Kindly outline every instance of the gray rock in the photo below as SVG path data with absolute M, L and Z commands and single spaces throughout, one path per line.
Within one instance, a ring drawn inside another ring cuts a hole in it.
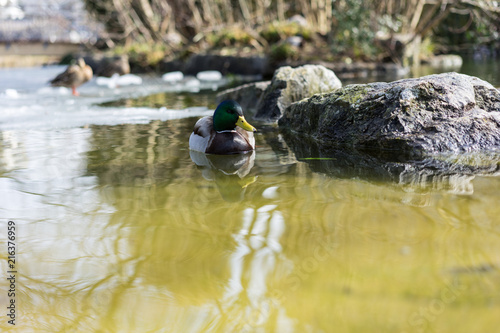
M 279 121 L 280 128 L 288 130 L 298 135 L 311 138 L 323 145 L 354 147 L 358 149 L 370 151 L 392 151 L 405 158 L 419 158 L 425 155 L 452 152 L 456 153 L 500 149 L 500 92 L 490 84 L 475 77 L 455 73 L 438 74 L 415 79 L 408 79 L 387 83 L 377 83 L 347 86 L 332 93 L 317 95 L 288 107 Z
M 225 100 L 231 99 L 234 100 L 240 104 L 247 115 L 247 110 L 249 115 L 254 114 L 259 100 L 262 96 L 264 92 L 269 85 L 271 81 L 264 81 L 260 82 L 249 83 L 235 88 L 228 89 L 218 94 L 216 100 L 217 104 Z
M 279 68 L 274 74 L 271 83 L 267 88 L 258 104 L 257 109 L 256 118 L 268 121 L 277 121 L 281 116 L 283 111 L 291 104 L 318 93 L 325 93 L 334 91 L 341 88 L 342 84 L 336 76 L 334 72 L 320 65 L 305 65 L 300 67 L 294 68 L 288 66 Z
M 449 54 L 447 55 L 438 55 L 431 58 L 429 62 L 431 66 L 436 68 L 451 69 L 460 69 L 463 63 L 463 61 L 462 57 L 458 55 Z

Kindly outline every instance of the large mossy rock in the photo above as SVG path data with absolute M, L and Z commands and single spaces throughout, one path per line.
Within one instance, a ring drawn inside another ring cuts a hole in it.
M 500 92 L 490 84 L 475 77 L 455 73 L 438 74 L 415 79 L 408 79 L 387 83 L 377 83 L 347 86 L 332 93 L 317 95 L 289 106 L 279 121 L 280 128 L 290 131 L 296 135 L 313 139 L 322 145 L 351 147 L 373 151 L 392 151 L 401 156 L 413 158 L 436 153 L 461 152 L 496 149 L 500 149 Z
M 325 93 L 334 91 L 342 87 L 341 83 L 334 72 L 320 65 L 305 65 L 295 68 L 287 66 L 279 68 L 274 74 L 271 82 L 258 102 L 255 118 L 267 121 L 276 121 L 282 116 L 282 112 L 291 104 L 319 93 Z

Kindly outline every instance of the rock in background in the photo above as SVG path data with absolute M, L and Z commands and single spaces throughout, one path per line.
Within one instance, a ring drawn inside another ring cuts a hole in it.
M 248 84 L 221 92 L 217 97 L 217 103 L 227 99 L 232 99 L 238 102 L 244 110 L 250 110 L 258 120 L 274 122 L 280 118 L 284 109 L 292 103 L 311 96 L 318 93 L 325 93 L 335 91 L 343 86 L 333 71 L 328 69 L 321 65 L 306 65 L 294 68 L 288 66 L 279 68 L 275 73 L 271 81 L 265 81 Z
M 129 60 L 127 55 L 115 56 L 106 56 L 102 54 L 96 54 L 83 57 L 85 61 L 92 69 L 95 76 L 110 77 L 114 74 L 123 75 L 130 73 L 130 69 Z
M 271 81 L 263 81 L 259 82 L 250 83 L 230 89 L 225 90 L 217 95 L 216 105 L 225 100 L 231 99 L 237 101 L 241 106 L 245 112 L 245 115 L 255 115 L 255 112 L 258 102 L 261 98 L 269 85 Z
M 279 68 L 275 73 L 270 84 L 259 101 L 257 107 L 257 112 L 255 118 L 267 121 L 277 121 L 281 116 L 284 110 L 291 104 L 319 93 L 325 93 L 334 91 L 342 87 L 341 83 L 334 72 L 320 65 L 306 65 L 294 68 L 288 66 Z
M 437 68 L 441 68 L 451 70 L 458 70 L 462 67 L 463 61 L 462 57 L 458 55 L 448 54 L 450 55 L 438 55 L 433 57 L 429 60 L 429 64 L 433 67 Z

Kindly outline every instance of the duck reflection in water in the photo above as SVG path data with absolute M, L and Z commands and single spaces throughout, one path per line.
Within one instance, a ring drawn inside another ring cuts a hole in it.
M 254 165 L 255 155 L 255 150 L 245 154 L 221 155 L 212 155 L 190 150 L 190 156 L 192 161 L 198 166 L 202 168 L 202 176 L 209 181 L 214 181 L 223 199 L 229 202 L 237 202 L 243 200 L 247 186 L 255 182 L 258 176 L 248 176 Z

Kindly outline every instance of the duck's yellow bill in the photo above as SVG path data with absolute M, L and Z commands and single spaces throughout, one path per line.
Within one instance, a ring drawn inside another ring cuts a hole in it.
M 251 125 L 247 122 L 243 116 L 239 116 L 238 121 L 237 119 L 236 125 L 240 127 L 245 130 L 255 132 L 256 130 L 256 128 Z

